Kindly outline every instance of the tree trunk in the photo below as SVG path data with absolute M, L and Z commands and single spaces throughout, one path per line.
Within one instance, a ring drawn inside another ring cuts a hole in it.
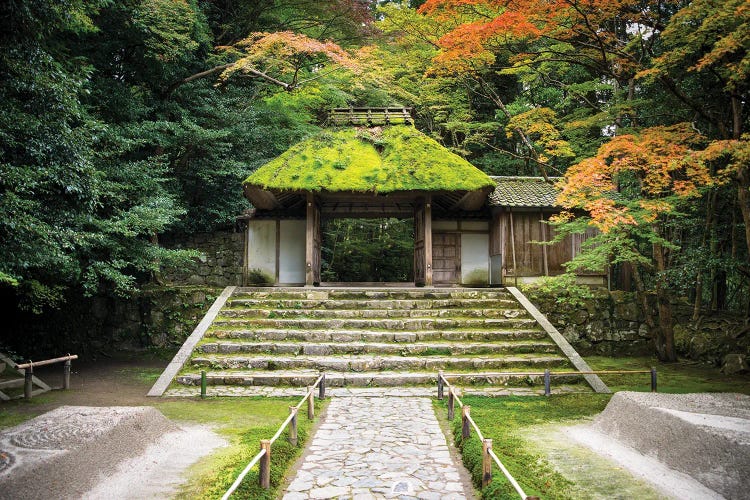
M 668 291 L 666 287 L 666 280 L 664 273 L 666 266 L 667 249 L 658 243 L 653 245 L 653 251 L 656 264 L 656 293 L 658 312 L 659 327 L 656 334 L 655 339 L 657 355 L 660 361 L 666 361 L 671 362 L 678 361 L 674 347 L 674 336 L 672 307 Z
M 656 346 L 656 340 L 655 336 L 657 331 L 657 327 L 648 299 L 644 284 L 637 264 L 633 263 L 630 264 L 633 280 L 636 290 L 636 294 L 639 300 L 641 308 L 643 312 L 645 321 L 653 340 Z

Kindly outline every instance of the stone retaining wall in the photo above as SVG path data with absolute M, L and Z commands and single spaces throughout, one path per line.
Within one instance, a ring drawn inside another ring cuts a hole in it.
M 654 351 L 646 324 L 635 293 L 618 291 L 594 290 L 592 299 L 585 300 L 583 305 L 573 306 L 566 302 L 558 303 L 555 297 L 528 286 L 523 292 L 548 318 L 580 354 L 621 355 L 653 355 Z M 726 373 L 750 370 L 747 362 L 750 357 L 750 330 L 741 317 L 721 312 L 707 314 L 696 322 L 691 322 L 692 306 L 685 300 L 673 303 L 675 321 L 675 347 L 680 357 L 707 362 L 716 366 L 722 366 Z
M 615 354 L 634 355 L 644 355 L 653 353 L 647 328 L 634 293 L 602 290 L 594 290 L 594 298 L 586 300 L 584 305 L 578 306 L 557 303 L 556 297 L 542 293 L 532 288 L 528 288 L 523 291 L 529 298 L 548 318 L 580 354 L 594 354 L 611 355 Z
M 172 284 L 185 285 L 229 286 L 242 284 L 243 268 L 244 232 L 228 231 L 217 231 L 212 233 L 201 233 L 177 238 L 163 237 L 160 242 L 164 247 L 178 249 L 194 249 L 204 254 L 192 264 L 194 265 L 181 270 L 163 274 L 161 278 Z

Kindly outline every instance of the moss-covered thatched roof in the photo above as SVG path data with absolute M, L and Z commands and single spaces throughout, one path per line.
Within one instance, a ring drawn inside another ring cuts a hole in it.
M 271 191 L 352 192 L 386 194 L 401 191 L 490 191 L 494 184 L 490 177 L 463 159 L 412 127 L 405 125 L 396 125 L 380 128 L 361 128 L 327 129 L 297 144 L 277 158 L 262 166 L 243 182 L 247 193 L 249 188 Z

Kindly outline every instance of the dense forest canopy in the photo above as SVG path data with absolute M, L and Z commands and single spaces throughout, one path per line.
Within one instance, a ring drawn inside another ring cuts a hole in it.
M 697 319 L 703 308 L 728 309 L 747 315 L 750 307 L 750 147 L 747 104 L 750 81 L 750 6 L 745 0 L 432 0 L 422 1 L 315 0 L 7 0 L 0 7 L 6 28 L 0 32 L 0 286 L 17 298 L 19 308 L 38 312 L 62 306 L 69 289 L 126 296 L 157 276 L 159 269 L 195 258 L 194 253 L 160 248 L 158 235 L 189 233 L 227 227 L 248 206 L 241 196 L 241 179 L 320 128 L 327 109 L 337 106 L 395 104 L 414 107 L 418 128 L 490 174 L 565 176 L 560 203 L 569 210 L 557 219 L 560 234 L 597 226 L 602 233 L 572 267 L 625 267 L 640 293 L 656 290 L 659 307 L 650 324 L 662 337 L 660 356 L 671 359 L 669 300 L 675 296 L 691 297 Z

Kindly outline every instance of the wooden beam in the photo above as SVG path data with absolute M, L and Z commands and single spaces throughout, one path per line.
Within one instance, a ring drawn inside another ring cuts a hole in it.
M 305 286 L 314 286 L 314 272 L 313 268 L 314 256 L 314 238 L 315 208 L 315 201 L 313 193 L 307 193 L 306 202 L 306 277 Z
M 425 235 L 424 233 L 425 255 L 425 286 L 429 287 L 433 286 L 432 254 L 432 198 L 429 194 L 425 199 L 424 227 Z
M 549 276 L 548 255 L 548 251 L 547 245 L 542 245 L 543 259 L 544 272 L 545 276 Z M 542 240 L 545 244 L 548 240 L 547 233 L 547 229 L 546 225 L 544 221 L 544 214 L 540 209 L 540 213 L 541 221 L 540 219 Z

